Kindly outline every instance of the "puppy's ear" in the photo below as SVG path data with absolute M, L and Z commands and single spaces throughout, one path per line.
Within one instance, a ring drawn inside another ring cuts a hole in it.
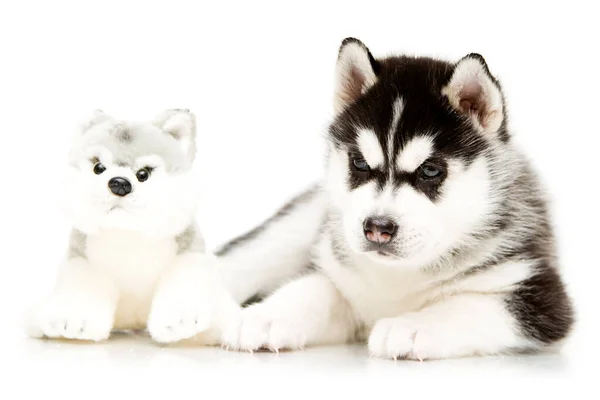
M 165 132 L 173 137 L 178 141 L 183 152 L 185 154 L 189 161 L 193 161 L 196 151 L 196 124 L 194 114 L 185 109 L 170 109 L 163 112 L 154 120 L 154 124 Z
M 453 74 L 448 84 L 442 90 L 442 94 L 446 96 L 453 108 L 462 114 L 469 116 L 476 126 L 480 127 L 486 133 L 496 132 L 501 126 L 504 118 L 503 107 L 503 99 L 500 87 L 497 80 L 492 76 L 483 57 L 478 54 L 472 53 L 461 59 L 455 66 Z
M 346 107 L 355 101 L 376 83 L 379 70 L 379 65 L 365 45 L 357 39 L 353 38 L 347 38 L 343 40 L 339 52 L 336 66 L 334 108 L 335 113 L 338 114 L 343 111 Z
M 113 118 L 101 110 L 97 109 L 97 110 L 92 111 L 91 115 L 83 119 L 79 127 L 79 134 L 83 134 L 93 127 L 101 123 L 108 121 L 113 120 Z

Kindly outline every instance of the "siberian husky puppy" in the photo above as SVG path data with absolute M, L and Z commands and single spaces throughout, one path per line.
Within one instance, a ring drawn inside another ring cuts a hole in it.
M 108 338 L 113 330 L 148 329 L 151 336 L 158 342 L 171 342 L 192 337 L 201 332 L 210 332 L 206 337 L 217 335 L 220 319 L 217 299 L 228 299 L 205 249 L 203 238 L 195 221 L 197 197 L 191 170 L 196 151 L 194 115 L 185 110 L 167 110 L 151 123 L 136 123 L 117 120 L 98 110 L 81 128 L 75 136 L 69 156 L 68 171 L 61 201 L 73 226 L 65 258 L 61 266 L 53 293 L 31 316 L 30 334 L 35 337 L 62 338 L 98 341 Z
M 531 166 L 512 138 L 507 125 L 507 112 L 501 86 L 479 54 L 470 54 L 454 63 L 423 57 L 395 56 L 376 60 L 362 42 L 349 37 L 341 45 L 337 62 L 334 104 L 336 115 L 328 130 L 326 172 L 323 181 L 298 197 L 260 227 L 220 249 L 225 280 L 239 303 L 253 296 L 271 294 L 266 299 L 244 309 L 238 321 L 222 336 L 223 345 L 232 349 L 298 349 L 306 346 L 364 341 L 372 355 L 385 358 L 432 359 L 537 350 L 559 343 L 570 333 L 574 319 L 571 302 L 559 273 L 552 229 L 544 193 Z

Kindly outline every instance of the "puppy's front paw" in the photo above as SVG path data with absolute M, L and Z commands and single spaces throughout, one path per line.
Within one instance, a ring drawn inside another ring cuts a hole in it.
M 273 318 L 263 311 L 259 305 L 242 311 L 235 323 L 231 323 L 225 330 L 222 339 L 222 344 L 225 348 L 234 350 L 249 351 L 251 352 L 263 348 L 277 352 L 282 349 L 300 349 L 304 347 L 306 343 L 306 339 L 301 329 L 279 318 Z
M 408 317 L 399 317 L 397 318 L 387 318 L 378 321 L 373 328 L 369 337 L 368 344 L 369 353 L 373 356 L 384 358 L 401 359 L 422 360 L 443 357 L 443 352 L 440 346 L 444 341 L 442 337 L 437 338 L 432 335 L 436 332 L 435 327 L 428 327 L 417 319 Z
M 205 300 L 193 295 L 185 296 L 181 294 L 170 293 L 163 293 L 158 295 L 153 304 L 148 321 L 148 329 L 149 333 L 154 340 L 160 343 L 171 343 L 191 338 L 202 332 L 208 330 L 212 324 L 212 310 L 210 305 Z
M 378 321 L 373 328 L 369 337 L 368 344 L 369 353 L 373 356 L 385 358 L 391 358 L 395 359 L 408 357 L 412 351 L 414 339 L 417 331 L 410 321 L 403 318 L 387 318 Z
M 95 341 L 100 341 L 109 338 L 113 326 L 114 310 L 110 305 L 99 302 L 91 302 L 86 299 L 58 297 L 60 298 L 52 298 L 37 311 L 34 317 L 33 324 L 29 329 L 30 335 L 36 337 L 59 338 Z

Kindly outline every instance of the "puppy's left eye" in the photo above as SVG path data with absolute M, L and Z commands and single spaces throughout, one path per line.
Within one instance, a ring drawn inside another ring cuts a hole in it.
M 419 174 L 422 179 L 433 179 L 438 177 L 442 174 L 442 170 L 441 167 L 439 167 L 433 164 L 427 162 L 422 164 L 419 168 Z
M 150 176 L 151 172 L 151 169 L 147 167 L 146 167 L 137 171 L 136 175 L 137 179 L 139 182 L 143 182 L 147 180 Z
M 363 172 L 368 172 L 370 168 L 368 164 L 364 159 L 360 158 L 354 158 L 352 162 L 353 162 L 353 166 L 357 169 L 356 170 Z

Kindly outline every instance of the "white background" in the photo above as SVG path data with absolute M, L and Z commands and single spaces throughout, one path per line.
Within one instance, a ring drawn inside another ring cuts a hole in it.
M 17 390 L 17 395 L 2 398 L 28 398 L 29 394 L 83 399 L 128 394 L 166 396 L 185 394 L 196 398 L 276 394 L 291 398 L 310 391 L 334 395 L 403 397 L 416 394 L 427 397 L 436 391 L 448 398 L 473 393 L 490 398 L 508 392 L 516 399 L 525 393 L 547 393 L 560 398 L 588 387 L 597 368 L 599 268 L 598 247 L 599 112 L 598 13 L 591 2 L 570 1 L 556 6 L 548 2 L 441 2 L 435 5 L 416 1 L 362 2 L 237 2 L 91 2 L 2 2 L 0 8 L 0 179 L 1 195 L 0 364 L 3 370 L 0 391 Z M 377 57 L 400 52 L 444 57 L 454 61 L 470 52 L 480 52 L 504 85 L 513 132 L 527 150 L 551 192 L 564 273 L 578 309 L 579 328 L 562 354 L 418 363 L 369 360 L 361 347 L 318 349 L 276 356 L 227 353 L 218 349 L 160 348 L 141 338 L 120 338 L 103 345 L 72 345 L 26 340 L 17 324 L 25 306 L 50 288 L 59 260 L 65 250 L 68 227 L 55 206 L 58 173 L 63 166 L 74 126 L 95 107 L 126 119 L 149 119 L 165 108 L 190 108 L 198 116 L 199 152 L 196 166 L 204 195 L 199 217 L 207 241 L 211 249 L 263 220 L 292 195 L 319 178 L 322 171 L 322 138 L 331 115 L 332 77 L 339 44 L 346 35 L 360 38 Z

